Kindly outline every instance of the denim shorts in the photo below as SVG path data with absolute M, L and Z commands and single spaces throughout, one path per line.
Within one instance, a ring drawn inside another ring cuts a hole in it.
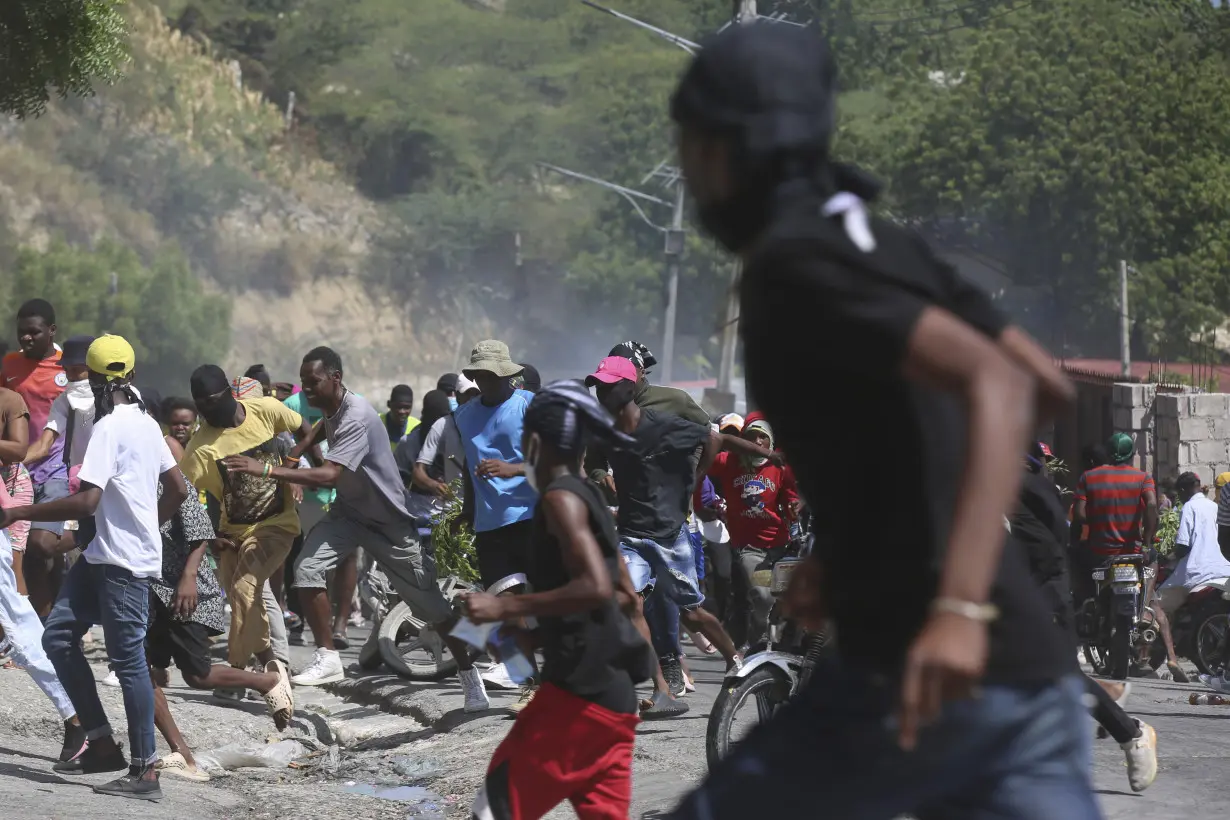
M 644 594 L 647 589 L 661 587 L 666 597 L 682 609 L 693 609 L 703 604 L 704 596 L 699 583 L 695 553 L 689 530 L 685 524 L 671 543 L 660 543 L 652 539 L 631 537 L 621 537 L 621 552 L 627 567 L 631 581 L 638 592 Z
M 43 483 L 34 485 L 34 493 L 33 504 L 39 504 L 64 498 L 69 495 L 69 489 L 68 478 L 51 478 Z M 41 530 L 53 533 L 58 536 L 62 535 L 64 531 L 64 522 L 31 522 L 31 530 Z

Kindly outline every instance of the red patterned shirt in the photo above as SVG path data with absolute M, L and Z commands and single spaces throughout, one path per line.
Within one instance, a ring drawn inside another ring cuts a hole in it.
M 1106 465 L 1086 471 L 1078 481 L 1075 498 L 1086 503 L 1086 517 L 1089 527 L 1089 543 L 1094 552 L 1109 554 L 1138 551 L 1141 547 L 1143 514 L 1146 506 L 1144 497 L 1145 491 L 1155 491 L 1154 481 L 1148 474 L 1129 465 Z

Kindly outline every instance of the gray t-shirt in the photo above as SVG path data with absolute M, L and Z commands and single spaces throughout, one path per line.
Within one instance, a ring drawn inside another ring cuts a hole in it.
M 348 390 L 337 412 L 324 420 L 329 448 L 324 458 L 343 467 L 336 486 L 337 496 L 333 508 L 338 514 L 375 529 L 407 523 L 411 518 L 406 506 L 404 486 L 388 442 L 387 430 L 375 410 L 366 399 Z

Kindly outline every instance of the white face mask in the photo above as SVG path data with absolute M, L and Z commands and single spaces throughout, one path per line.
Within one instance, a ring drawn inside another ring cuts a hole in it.
M 89 378 L 81 380 L 69 382 L 65 392 L 72 398 L 80 398 L 84 397 L 92 399 L 93 393 L 90 385 Z

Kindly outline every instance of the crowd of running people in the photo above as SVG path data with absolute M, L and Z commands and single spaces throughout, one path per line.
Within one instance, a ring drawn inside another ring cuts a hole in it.
M 1069 540 L 1068 523 L 1037 449 L 1021 462 L 1037 420 L 1071 402 L 1072 389 L 1046 353 L 906 229 L 867 214 L 879 184 L 831 158 L 836 71 L 824 40 L 807 28 L 760 23 L 728 27 L 695 55 L 671 100 L 684 174 L 702 229 L 744 262 L 740 299 L 747 382 L 761 413 L 712 419 L 684 392 L 649 384 L 654 355 L 639 341 L 618 343 L 585 378 L 545 384 L 499 340 L 477 342 L 461 374 L 445 374 L 416 410 L 409 387 L 394 388 L 383 414 L 346 386 L 342 356 L 326 346 L 305 353 L 296 384 L 275 382 L 261 365 L 237 377 L 207 363 L 190 374 L 190 398 L 160 401 L 132 384 L 140 362 L 121 337 L 69 337 L 59 346 L 53 306 L 33 298 L 17 312 L 19 350 L 5 357 L 0 398 L 1 529 L 0 618 L 13 657 L 52 699 L 65 723 L 58 773 L 126 772 L 96 792 L 158 800 L 160 772 L 204 780 L 161 692 L 172 662 L 189 686 L 263 697 L 278 728 L 294 716 L 294 688 L 339 681 L 360 549 L 456 656 L 467 712 L 490 708 L 486 687 L 510 679 L 497 663 L 483 675 L 452 631 L 459 620 L 502 624 L 535 662 L 529 696 L 493 759 L 472 811 L 479 820 L 540 817 L 565 800 L 586 820 L 628 816 L 636 724 L 683 714 L 692 682 L 680 650 L 680 630 L 735 671 L 764 632 L 770 602 L 750 579 L 782 556 L 805 499 L 824 502 L 811 554 L 794 572 L 782 605 L 804 627 L 833 629 L 837 647 L 800 694 L 737 746 L 669 816 L 710 820 L 756 816 L 899 817 L 1096 818 L 1084 696 L 1095 697 L 1097 718 L 1125 749 L 1133 789 L 1145 789 L 1157 774 L 1156 736 L 1077 667 L 1069 595 L 1032 559 Z M 433 551 L 419 532 L 461 492 L 483 587 L 453 607 L 438 589 Z M 128 719 L 128 751 L 113 738 L 81 640 L 99 624 Z M 305 622 L 317 649 L 310 663 L 291 678 L 286 645 L 302 640 Z M 213 664 L 210 644 L 227 634 L 226 663 Z M 890 515 L 878 487 L 898 476 Z M 156 729 L 172 750 L 157 757 Z M 64 554 L 81 552 L 64 574 Z

